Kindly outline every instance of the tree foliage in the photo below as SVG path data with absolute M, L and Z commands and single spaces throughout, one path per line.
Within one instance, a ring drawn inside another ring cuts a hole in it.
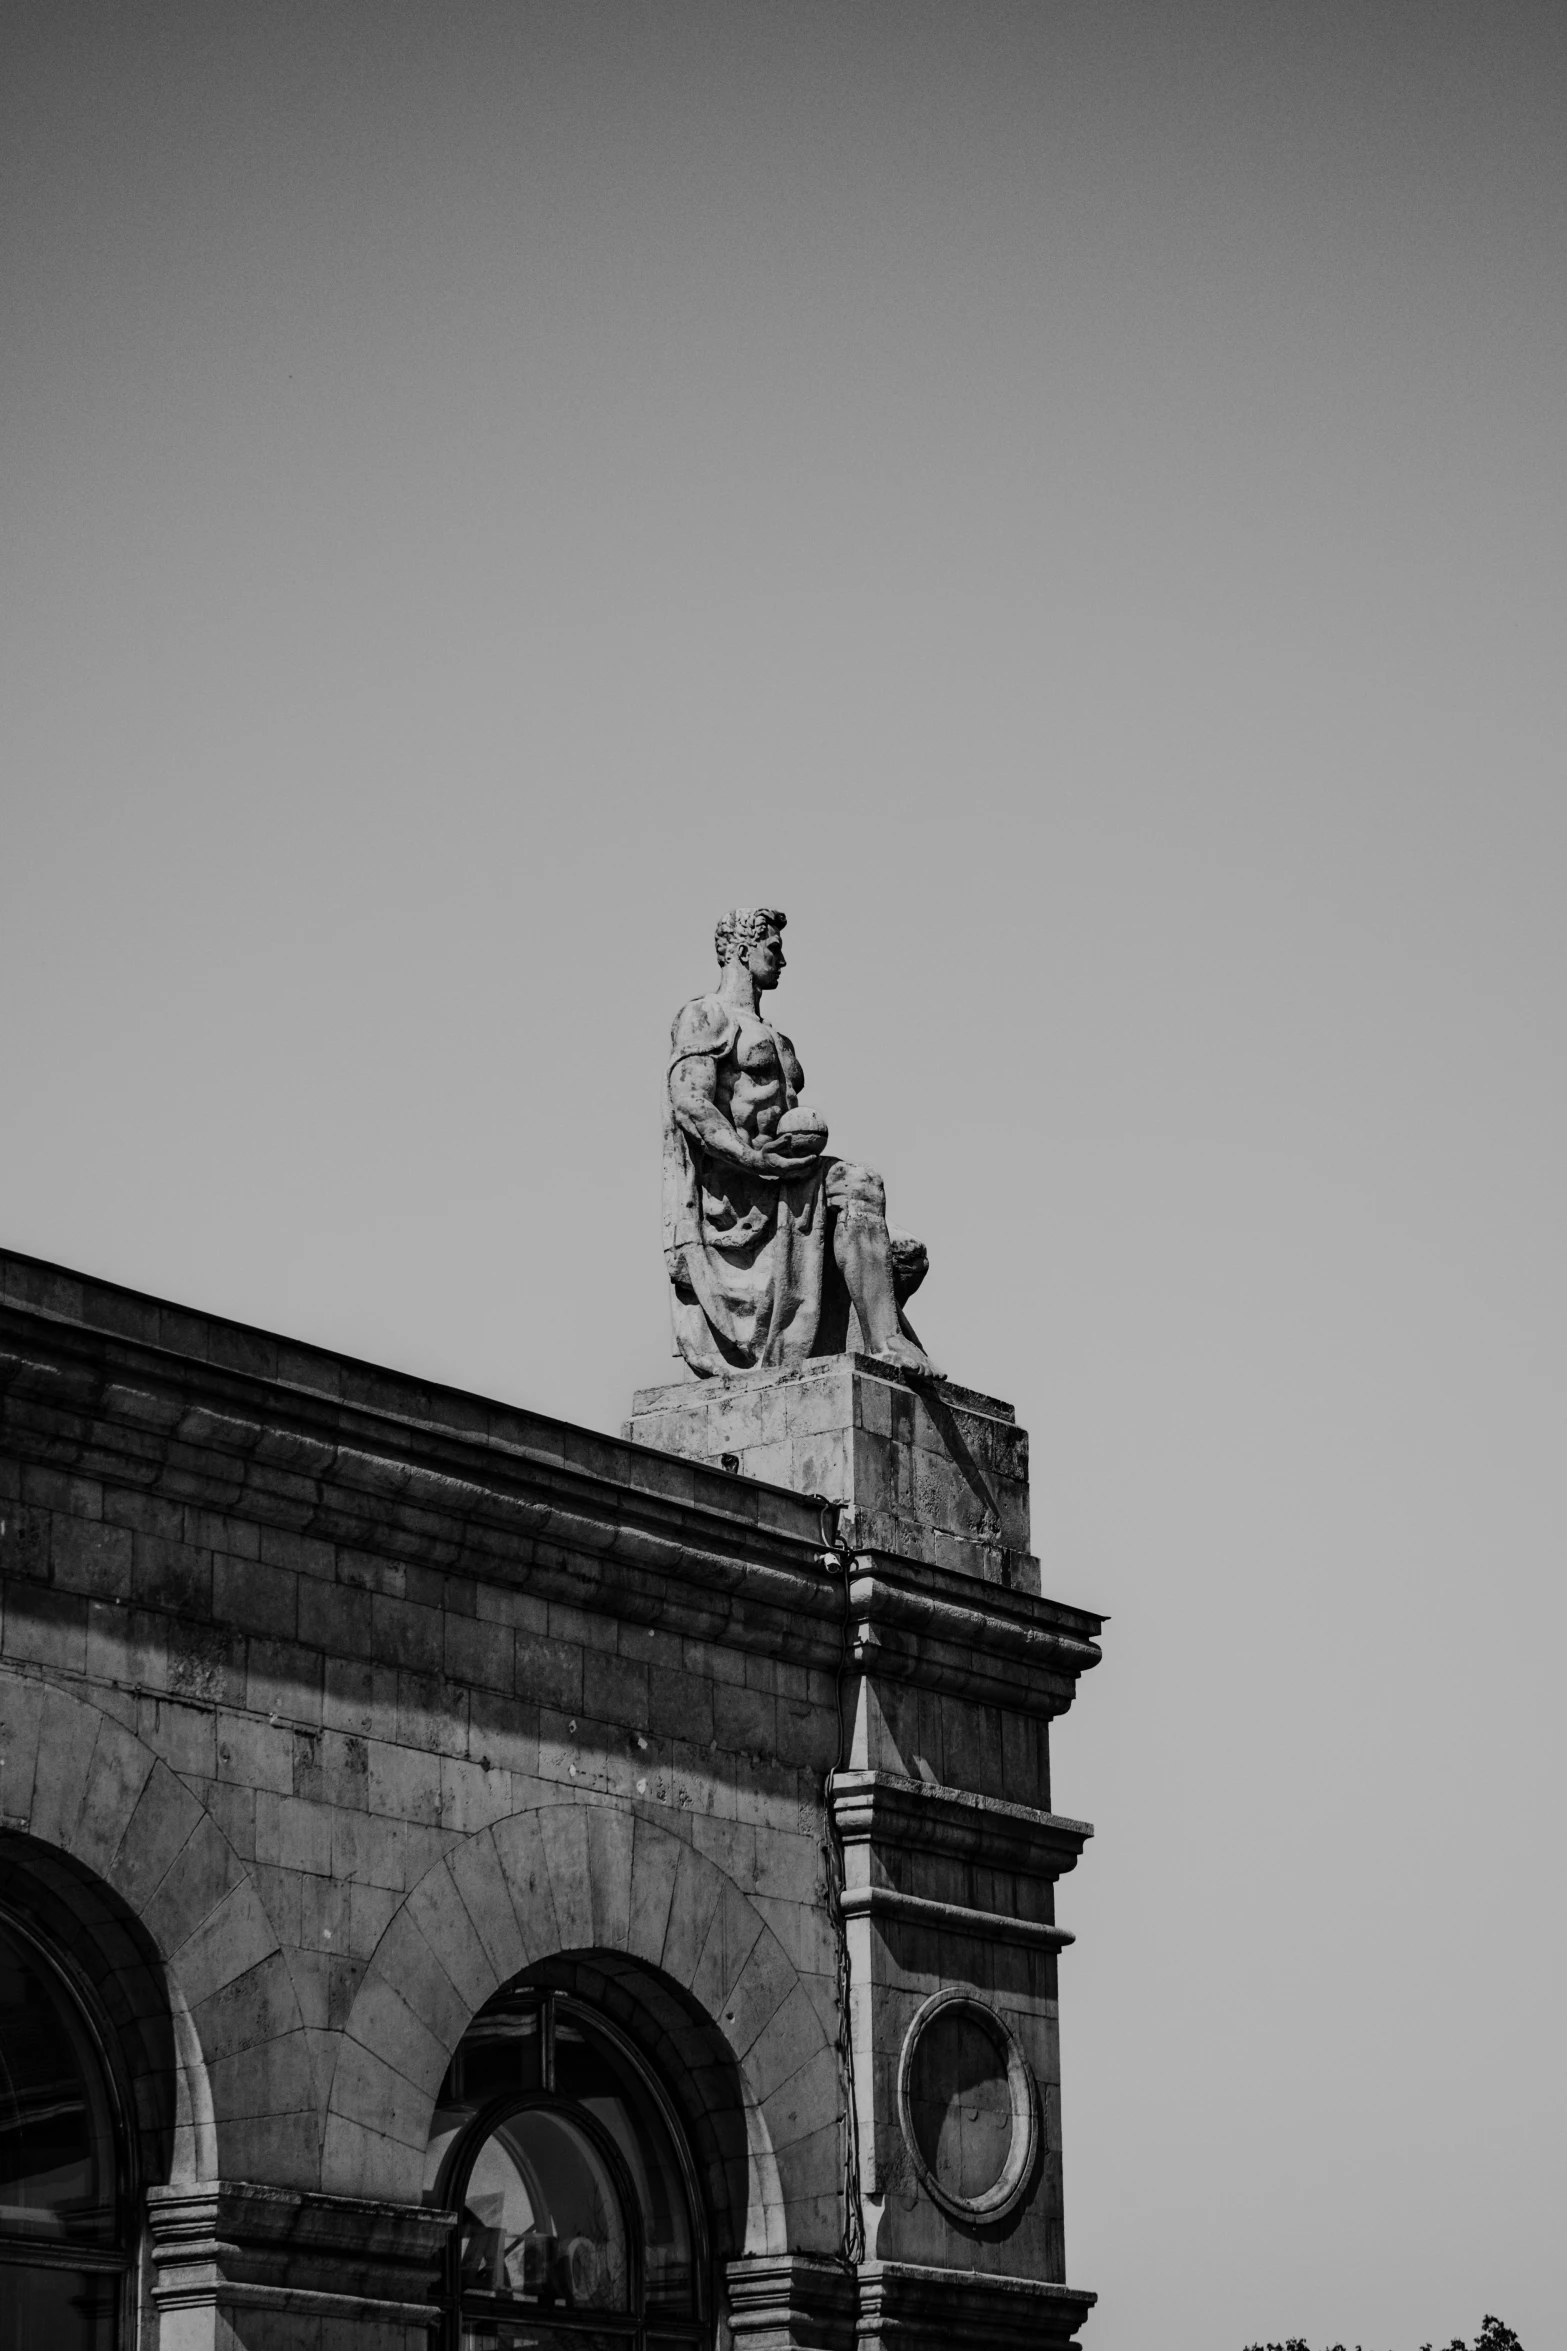
M 1524 2351 L 1517 2333 L 1496 2315 L 1487 2313 L 1474 2343 L 1473 2351 Z M 1304 2338 L 1290 2337 L 1284 2343 L 1256 2344 L 1247 2347 L 1247 2351 L 1311 2351 Z M 1456 2335 L 1448 2346 L 1440 2347 L 1440 2351 L 1470 2351 L 1470 2346 Z M 1327 2347 L 1327 2351 L 1348 2351 L 1346 2346 L 1339 2344 Z M 1421 2347 L 1421 2351 L 1434 2351 L 1434 2347 L 1428 2343 Z M 1361 2346 L 1356 2345 L 1353 2351 L 1361 2351 Z

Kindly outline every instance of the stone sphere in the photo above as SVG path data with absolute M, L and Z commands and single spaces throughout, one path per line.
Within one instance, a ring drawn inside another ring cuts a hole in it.
M 791 1146 L 804 1152 L 821 1150 L 825 1145 L 828 1133 L 827 1122 L 819 1112 L 801 1105 L 783 1112 L 775 1132 L 780 1140 L 788 1138 Z

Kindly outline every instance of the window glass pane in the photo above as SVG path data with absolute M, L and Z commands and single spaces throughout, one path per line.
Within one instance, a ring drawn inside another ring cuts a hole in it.
M 0 2351 L 112 2351 L 121 2284 L 118 2276 L 0 2262 Z
M 526 2095 L 541 2088 L 540 2017 L 536 2006 L 479 2018 L 469 2030 L 453 2059 L 439 2091 L 426 2158 L 424 2184 L 427 2197 L 436 2195 L 442 2166 L 459 2133 L 481 2108 L 502 2097 Z
M 448 2072 L 447 2085 L 456 2100 L 475 2107 L 504 2095 L 524 2095 L 542 2088 L 540 2068 L 540 2014 L 536 2007 L 479 2018 L 466 2035 Z
M 506 2117 L 485 2141 L 469 2175 L 463 2209 L 460 2265 L 465 2309 L 472 2295 L 490 2295 L 564 2312 L 629 2312 L 633 2275 L 625 2221 L 609 2167 L 587 2133 L 564 2112 L 541 2105 Z
M 62 1987 L 21 1942 L 0 1929 L 0 2234 L 113 2242 L 116 2184 L 108 2110 L 95 2052 Z
M 580 2101 L 616 2145 L 632 2181 L 645 2224 L 646 2307 L 650 2315 L 683 2315 L 693 2310 L 694 2274 L 691 2221 L 679 2162 L 655 2100 L 631 2071 L 618 2065 L 598 2043 L 563 2016 L 556 2025 L 555 2078 L 559 2094 Z

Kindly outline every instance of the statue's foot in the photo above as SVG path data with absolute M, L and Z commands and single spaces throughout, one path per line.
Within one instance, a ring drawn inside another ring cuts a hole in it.
M 889 1363 L 920 1376 L 941 1380 L 945 1375 L 916 1344 L 899 1334 L 872 1355 L 872 1360 Z

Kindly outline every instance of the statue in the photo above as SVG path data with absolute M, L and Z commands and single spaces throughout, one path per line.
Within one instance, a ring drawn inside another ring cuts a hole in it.
M 784 967 L 781 911 L 738 907 L 716 925 L 719 986 L 684 1005 L 673 1023 L 665 1109 L 664 1245 L 672 1292 L 675 1350 L 700 1377 L 762 1367 L 787 1367 L 849 1347 L 851 1308 L 863 1352 L 917 1373 L 940 1378 L 900 1310 L 927 1270 L 924 1246 L 887 1226 L 882 1180 L 871 1170 L 826 1154 L 827 1122 L 800 1102 L 803 1071 L 790 1040 L 762 1017 L 761 996 L 776 987 Z

